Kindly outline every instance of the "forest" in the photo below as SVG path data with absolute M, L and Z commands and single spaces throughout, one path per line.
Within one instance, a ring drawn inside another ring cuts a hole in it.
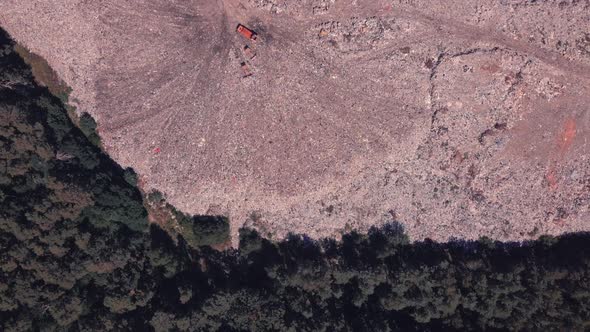
M 502 243 L 483 238 L 478 241 L 410 242 L 397 221 L 365 233 L 349 232 L 339 241 L 329 239 L 314 240 L 296 233 L 281 241 L 267 240 L 251 229 L 240 230 L 240 248 L 220 250 L 219 245 L 227 241 L 228 231 L 227 219 L 213 216 L 187 216 L 167 204 L 160 193 L 143 194 L 137 186 L 137 175 L 130 169 L 123 169 L 102 152 L 94 121 L 87 114 L 73 120 L 63 96 L 58 97 L 38 81 L 16 45 L 4 31 L 0 30 L 0 331 L 396 331 L 485 330 L 590 330 L 590 236 L 585 233 L 542 238 L 524 243 Z M 153 222 L 148 213 L 156 213 L 169 221 Z M 172 219 L 177 228 L 167 227 Z

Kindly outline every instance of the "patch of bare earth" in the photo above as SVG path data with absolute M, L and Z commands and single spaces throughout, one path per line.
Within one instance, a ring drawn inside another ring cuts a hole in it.
M 412 239 L 447 240 L 452 237 L 472 239 L 482 235 L 501 240 L 524 240 L 547 234 L 590 230 L 589 106 L 590 102 L 590 6 L 588 1 L 506 1 L 346 0 L 182 0 L 26 1 L 4 0 L 0 5 L 0 24 L 23 44 L 46 59 L 72 88 L 80 111 L 89 111 L 97 120 L 105 149 L 122 165 L 133 167 L 145 180 L 145 188 L 163 191 L 168 201 L 186 213 L 229 215 L 235 241 L 238 228 L 246 222 L 276 239 L 290 232 L 306 233 L 313 237 L 336 236 L 349 227 L 363 229 L 394 219 L 401 221 Z M 239 22 L 259 32 L 259 40 L 253 43 L 234 33 Z M 242 62 L 246 62 L 253 75 L 243 79 Z

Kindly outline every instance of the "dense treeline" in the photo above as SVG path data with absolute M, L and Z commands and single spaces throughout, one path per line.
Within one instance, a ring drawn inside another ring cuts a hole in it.
M 398 224 L 394 223 L 365 234 L 349 233 L 340 241 L 329 240 L 313 241 L 304 236 L 292 236 L 281 242 L 270 242 L 251 230 L 241 230 L 239 250 L 216 251 L 206 246 L 225 239 L 228 227 L 218 218 L 191 218 L 172 210 L 180 225 L 191 230 L 176 238 L 148 220 L 146 208 L 132 171 L 122 169 L 102 153 L 93 134 L 93 121 L 82 130 L 72 124 L 61 101 L 34 82 L 30 69 L 14 51 L 14 44 L 0 31 L 0 331 L 104 330 L 211 331 L 283 330 L 288 331 L 497 330 L 582 330 L 590 328 L 590 237 L 586 234 L 576 234 L 525 243 L 500 243 L 487 240 L 441 244 L 429 241 L 411 244 Z

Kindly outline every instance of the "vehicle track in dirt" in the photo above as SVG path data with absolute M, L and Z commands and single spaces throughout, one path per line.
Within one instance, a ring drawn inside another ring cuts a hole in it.
M 5 0 L 0 6 L 0 22 L 16 39 L 46 58 L 72 87 L 79 111 L 89 111 L 97 120 L 105 147 L 115 160 L 138 171 L 148 189 L 163 190 L 171 203 L 187 213 L 229 215 L 235 242 L 240 225 L 251 225 L 276 238 L 291 232 L 306 233 L 313 237 L 337 236 L 350 226 L 361 230 L 394 219 L 403 223 L 412 239 L 476 238 L 483 235 L 502 240 L 518 240 L 568 231 L 588 230 L 590 197 L 588 151 L 590 64 L 589 3 L 582 1 L 545 2 L 533 5 L 524 2 L 454 1 L 437 4 L 419 0 L 337 0 L 328 2 L 283 0 L 158 0 L 100 1 L 63 0 L 54 2 Z M 247 61 L 254 75 L 243 79 L 240 65 L 245 59 L 241 49 L 247 44 L 258 56 Z M 234 33 L 239 22 L 257 31 L 259 39 L 255 44 Z

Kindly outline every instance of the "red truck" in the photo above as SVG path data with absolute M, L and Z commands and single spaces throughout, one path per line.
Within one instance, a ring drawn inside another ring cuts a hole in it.
M 253 31 L 249 29 L 243 25 L 242 24 L 238 24 L 236 31 L 246 38 L 251 40 L 254 41 L 257 39 L 257 34 Z

